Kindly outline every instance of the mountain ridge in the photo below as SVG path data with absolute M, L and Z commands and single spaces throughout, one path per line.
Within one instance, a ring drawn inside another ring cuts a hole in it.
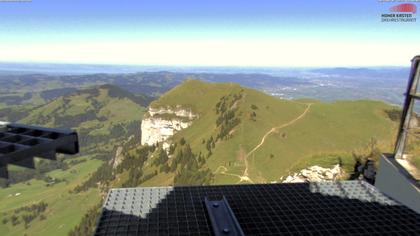
M 206 164 L 212 171 L 215 176 L 214 183 L 223 183 L 251 182 L 267 182 L 276 181 L 292 170 L 291 166 L 295 166 L 314 155 L 322 153 L 350 153 L 354 150 L 363 147 L 372 138 L 376 139 L 388 149 L 396 128 L 396 123 L 387 118 L 385 111 L 393 107 L 380 101 L 361 100 L 357 101 L 339 101 L 326 103 L 310 100 L 282 100 L 252 89 L 242 87 L 233 83 L 209 83 L 193 80 L 187 80 L 151 103 L 150 107 L 154 108 L 165 107 L 179 107 L 190 108 L 198 114 L 199 118 L 193 121 L 192 125 L 175 133 L 171 139 L 175 143 L 184 138 L 191 146 L 194 153 L 207 156 Z M 269 167 L 276 166 L 276 170 Z M 320 133 L 326 133 L 320 137 Z

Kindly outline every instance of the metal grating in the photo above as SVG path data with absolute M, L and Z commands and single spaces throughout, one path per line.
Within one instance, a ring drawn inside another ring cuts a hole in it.
M 0 131 L 0 177 L 8 178 L 7 165 L 10 164 L 14 164 L 30 168 L 34 168 L 34 162 L 33 157 L 35 156 L 48 159 L 56 159 L 56 153 L 73 154 L 78 153 L 79 149 L 77 133 L 71 130 L 63 129 L 55 129 L 15 124 L 6 124 Z
M 219 200 L 225 196 L 245 235 L 375 235 L 420 235 L 420 215 L 380 193 L 376 188 L 364 182 L 354 181 L 343 181 L 339 182 L 247 185 L 178 187 L 156 187 L 112 189 L 109 193 L 98 221 L 95 235 L 212 235 L 212 229 L 204 204 L 204 199 Z

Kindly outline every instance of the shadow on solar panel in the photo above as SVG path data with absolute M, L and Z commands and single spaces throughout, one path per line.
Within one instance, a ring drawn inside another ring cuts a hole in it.
M 242 230 L 245 235 L 358 235 L 396 235 L 400 234 L 409 235 L 420 235 L 420 215 L 384 195 L 367 183 L 356 181 L 341 181 L 343 182 L 317 183 L 280 184 L 213 186 L 138 188 L 112 189 L 108 196 L 98 223 L 95 235 L 236 235 L 213 227 L 204 203 L 204 199 L 215 200 L 226 198 Z

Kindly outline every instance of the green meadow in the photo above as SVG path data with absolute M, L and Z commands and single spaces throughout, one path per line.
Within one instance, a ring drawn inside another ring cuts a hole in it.
M 23 183 L 19 183 L 4 189 L 0 189 L 0 200 L 2 204 L 0 206 L 0 235 L 65 235 L 80 222 L 80 220 L 90 207 L 97 204 L 102 196 L 97 189 L 91 189 L 87 192 L 75 193 L 70 193 L 72 189 L 87 179 L 89 175 L 99 167 L 102 162 L 88 157 L 78 157 L 81 158 L 87 158 L 87 161 L 75 165 L 64 171 L 60 170 L 55 170 L 47 174 L 54 178 L 65 179 L 66 181 L 61 182 L 48 186 L 45 181 L 34 179 Z M 21 218 L 22 214 L 14 214 L 16 209 L 41 202 L 48 204 L 46 211 L 42 214 L 46 217 L 43 220 L 38 216 L 30 223 L 28 228 L 25 227 Z M 10 217 L 16 215 L 21 223 L 13 226 L 11 222 L 3 223 L 4 218 Z

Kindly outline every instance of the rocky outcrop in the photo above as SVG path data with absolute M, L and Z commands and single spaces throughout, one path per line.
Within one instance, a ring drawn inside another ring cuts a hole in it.
M 190 109 L 184 109 L 180 106 L 178 106 L 174 109 L 168 108 L 149 108 L 148 110 L 148 114 L 152 117 L 156 116 L 157 115 L 164 115 L 171 114 L 181 118 L 189 118 L 187 119 L 192 120 L 197 117 L 196 116 Z
M 121 146 L 118 146 L 115 152 L 115 156 L 107 163 L 110 165 L 112 165 L 113 169 L 117 168 L 121 163 L 124 159 L 125 158 L 124 153 L 124 149 L 125 145 L 134 139 L 136 137 L 133 135 L 131 135 L 128 139 L 121 144 Z
M 325 168 L 318 166 L 312 166 L 302 170 L 300 172 L 287 176 L 283 181 L 283 177 L 280 182 L 287 183 L 293 183 L 310 182 L 314 182 L 333 181 L 337 180 L 342 176 L 343 172 L 342 168 L 337 164 L 332 168 Z
M 123 161 L 124 157 L 123 152 L 123 148 L 122 146 L 118 146 L 116 152 L 115 157 L 111 160 L 112 162 L 113 169 L 114 169 Z
M 177 132 L 190 126 L 195 118 L 198 116 L 189 109 L 185 109 L 178 106 L 174 109 L 170 108 L 149 108 L 142 121 L 141 128 L 141 145 L 152 145 L 158 143 L 163 143 L 163 148 L 168 149 L 170 144 L 165 141 Z

